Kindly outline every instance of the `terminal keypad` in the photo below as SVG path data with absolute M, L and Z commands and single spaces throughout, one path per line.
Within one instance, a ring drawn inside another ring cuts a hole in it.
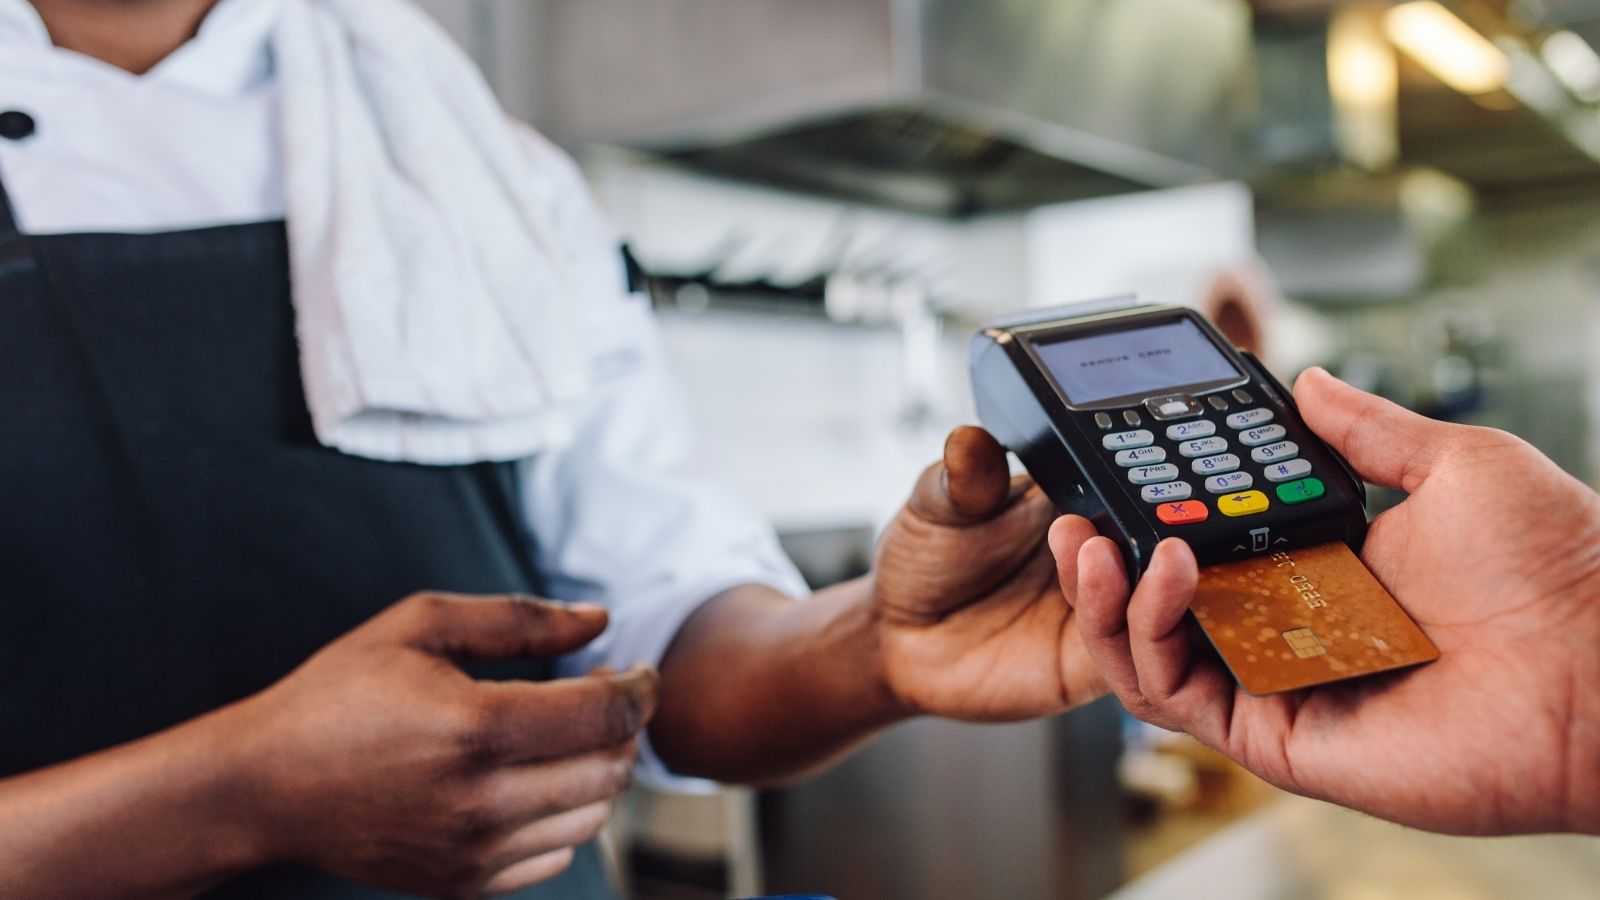
M 1211 510 L 1231 518 L 1260 515 L 1277 503 L 1290 505 L 1309 502 L 1324 496 L 1326 486 L 1314 475 L 1311 463 L 1299 456 L 1299 449 L 1270 408 L 1257 405 L 1250 393 L 1238 390 L 1210 397 L 1193 407 L 1206 415 L 1175 422 L 1156 430 L 1146 427 L 1138 409 L 1112 410 L 1094 415 L 1104 450 L 1165 525 L 1180 526 L 1206 521 Z M 1118 431 L 1108 430 L 1109 420 L 1132 427 Z

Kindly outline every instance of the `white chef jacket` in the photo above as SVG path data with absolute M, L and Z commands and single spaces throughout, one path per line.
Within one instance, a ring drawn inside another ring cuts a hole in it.
M 0 112 L 22 111 L 34 119 L 34 133 L 18 140 L 0 138 L 0 177 L 24 233 L 154 232 L 279 219 L 285 208 L 270 30 L 263 4 L 224 0 L 208 16 L 197 36 L 142 77 L 54 45 L 28 0 L 0 0 Z M 756 582 L 798 597 L 807 590 L 766 522 L 699 469 L 685 412 L 652 319 L 643 313 L 631 319 L 638 366 L 604 386 L 579 415 L 572 442 L 522 461 L 523 507 L 532 532 L 531 551 L 554 599 L 594 601 L 610 608 L 612 625 L 601 639 L 557 663 L 560 675 L 657 662 L 688 615 L 706 600 L 731 587 Z M 526 177 L 552 182 L 560 203 L 593 204 L 572 160 L 529 131 L 536 161 Z M 645 775 L 666 775 L 646 750 Z

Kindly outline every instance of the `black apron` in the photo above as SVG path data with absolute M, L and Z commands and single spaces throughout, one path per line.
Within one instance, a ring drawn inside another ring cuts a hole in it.
M 314 438 L 298 368 L 284 226 L 277 222 L 145 235 L 103 234 L 32 236 L 19 234 L 0 186 L 0 574 L 5 622 L 0 631 L 0 708 L 8 725 L 0 742 L 0 777 L 33 770 L 148 735 L 263 689 L 327 643 L 416 590 L 539 593 L 510 465 L 425 466 L 368 461 L 323 448 Z M 295 868 L 279 867 L 230 882 L 206 897 L 365 900 L 395 896 Z M 597 900 L 612 896 L 593 846 L 582 848 L 567 874 L 519 896 L 541 900 Z M 544 666 L 531 662 L 506 676 L 544 678 Z

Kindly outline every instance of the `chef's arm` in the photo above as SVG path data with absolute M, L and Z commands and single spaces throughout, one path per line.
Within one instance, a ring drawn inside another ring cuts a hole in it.
M 640 731 L 654 712 L 657 678 L 648 668 L 539 683 L 473 681 L 455 665 L 465 659 L 551 657 L 576 651 L 599 635 L 608 622 L 603 608 L 547 604 L 518 597 L 465 597 L 425 593 L 406 599 L 323 649 L 294 672 L 260 694 L 152 736 L 54 767 L 0 780 L 0 897 L 36 900 L 161 900 L 194 895 L 231 876 L 271 863 L 295 863 L 383 889 L 427 896 L 479 896 L 516 891 L 553 877 L 571 863 L 575 847 L 593 839 L 608 817 L 611 801 L 628 783 Z
M 768 587 L 751 585 L 735 588 L 707 602 L 684 624 L 662 662 L 662 703 L 650 732 L 652 747 L 673 772 L 731 782 L 769 783 L 795 776 L 824 764 L 874 732 L 914 713 L 889 687 L 882 666 L 873 619 L 870 579 L 864 578 L 840 584 L 798 601 Z
M 1098 696 L 1104 687 L 1087 658 L 1059 586 L 1045 535 L 1056 514 L 1053 503 L 1025 478 L 1011 479 L 1004 450 L 980 428 L 962 428 L 950 435 L 942 462 L 927 469 L 879 542 L 870 574 L 796 600 L 768 588 L 745 586 L 714 597 L 686 620 L 662 660 L 662 706 L 650 732 L 652 747 L 672 771 L 726 781 L 767 782 L 788 778 L 821 765 L 884 726 L 923 713 L 970 721 L 1011 721 L 1054 714 Z M 1072 537 L 1080 543 L 1094 536 L 1087 530 Z
M 0 896 L 36 898 L 160 898 L 190 896 L 257 862 L 258 848 L 242 817 L 241 797 L 228 736 L 231 712 L 219 712 L 145 739 L 63 765 L 0 781 Z

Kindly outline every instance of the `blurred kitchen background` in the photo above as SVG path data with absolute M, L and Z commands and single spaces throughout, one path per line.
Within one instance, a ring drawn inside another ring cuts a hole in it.
M 577 155 L 642 268 L 705 439 L 707 463 L 765 511 L 816 586 L 863 572 L 874 537 L 953 425 L 973 420 L 964 367 L 965 340 L 982 319 L 1014 308 L 1124 293 L 1201 307 L 1287 379 L 1314 363 L 1429 414 L 1510 428 L 1594 484 L 1600 418 L 1600 0 L 1459 0 L 1398 3 L 1256 0 L 435 0 L 424 3 L 478 58 L 508 107 Z M 636 789 L 614 841 L 620 873 L 636 898 L 692 898 L 807 889 L 855 900 L 1127 898 L 1590 898 L 1600 895 L 1600 844 L 1582 840 L 1462 841 L 1427 837 L 1275 794 L 1187 743 L 1128 724 L 1114 705 L 1101 704 L 1052 722 L 992 729 L 920 721 L 898 729 L 835 771 L 796 789 L 683 796 Z

